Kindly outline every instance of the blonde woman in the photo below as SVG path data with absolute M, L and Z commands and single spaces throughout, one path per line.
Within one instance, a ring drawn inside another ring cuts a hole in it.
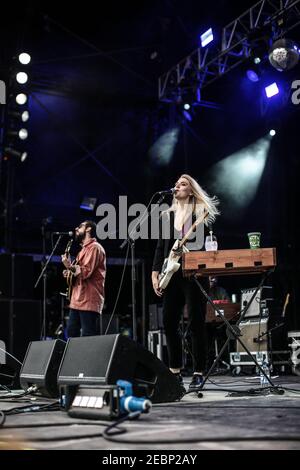
M 190 175 L 184 174 L 176 181 L 172 207 L 163 215 L 169 220 L 170 236 L 164 239 L 161 234 L 157 244 L 152 267 L 152 282 L 154 291 L 158 297 L 162 297 L 163 303 L 163 320 L 167 343 L 170 370 L 178 377 L 179 382 L 183 384 L 183 380 L 181 375 L 182 363 L 182 340 L 179 330 L 179 325 L 184 306 L 186 305 L 189 318 L 189 328 L 192 340 L 193 376 L 188 390 L 196 390 L 202 384 L 205 365 L 206 348 L 205 343 L 205 301 L 198 287 L 194 281 L 183 277 L 181 268 L 173 274 L 164 292 L 159 287 L 159 274 L 162 268 L 164 260 L 168 255 L 176 239 L 181 239 L 197 218 L 205 213 L 204 223 L 208 225 L 214 221 L 219 212 L 217 208 L 218 202 L 217 197 L 210 197 Z

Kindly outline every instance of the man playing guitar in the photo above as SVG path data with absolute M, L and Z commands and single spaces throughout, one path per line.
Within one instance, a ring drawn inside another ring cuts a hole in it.
M 69 321 L 68 319 L 67 330 L 68 337 L 85 336 L 89 336 L 98 334 L 97 327 L 97 314 L 101 313 L 104 303 L 104 288 L 106 272 L 106 256 L 104 248 L 96 240 L 96 224 L 92 221 L 87 220 L 81 223 L 75 230 L 75 239 L 82 247 L 76 258 L 76 262 L 72 263 L 68 253 L 62 254 L 62 261 L 66 269 L 63 272 L 64 277 L 68 278 L 71 272 L 74 279 L 70 302 Z

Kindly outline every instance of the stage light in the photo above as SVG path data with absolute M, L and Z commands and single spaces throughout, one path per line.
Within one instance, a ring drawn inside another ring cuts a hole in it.
M 269 132 L 269 135 L 273 137 L 274 136 L 276 135 L 276 131 L 273 129 L 272 128 Z
M 275 82 L 265 87 L 265 91 L 267 98 L 270 98 L 278 94 L 279 94 L 279 89 L 276 83 L 277 82 Z
M 282 72 L 283 71 L 288 70 L 296 66 L 299 60 L 299 52 L 297 44 L 293 41 L 288 39 L 280 39 L 275 41 L 272 46 L 269 52 L 269 60 L 272 66 L 277 70 Z
M 160 166 L 165 166 L 169 164 L 171 160 L 175 150 L 176 145 L 178 141 L 179 133 L 179 127 L 174 127 L 166 132 L 162 135 L 156 141 L 152 146 L 149 151 L 149 156 L 153 163 Z
M 29 64 L 31 60 L 31 56 L 27 53 L 20 53 L 18 59 L 19 57 L 19 62 L 24 65 L 25 65 Z
M 26 159 L 28 155 L 28 153 L 23 151 L 18 151 L 10 147 L 6 147 L 8 148 L 5 148 L 5 153 L 9 155 L 13 156 L 17 158 L 22 162 L 24 162 Z
M 219 195 L 227 209 L 223 209 L 227 212 L 227 218 L 235 218 L 237 211 L 243 211 L 251 202 L 254 198 L 258 189 L 266 163 L 271 143 L 271 137 L 268 133 L 267 135 L 246 147 L 227 157 L 214 165 L 209 175 L 211 189 Z
M 28 111 L 26 110 L 22 112 L 16 111 L 11 111 L 7 114 L 11 117 L 21 120 L 22 122 L 26 122 L 28 121 L 30 116 Z
M 255 57 L 254 57 L 253 61 L 255 65 L 259 65 L 261 62 L 261 58 L 257 56 Z
M 20 158 L 21 162 L 24 162 L 26 159 L 28 155 L 28 153 L 26 152 L 22 152 Z
M 28 111 L 26 110 L 22 112 L 21 117 L 22 122 L 26 122 L 28 121 L 30 116 Z
M 19 130 L 18 134 L 20 139 L 22 140 L 26 140 L 28 136 L 28 132 L 27 129 L 23 128 Z
M 188 111 L 184 110 L 183 112 L 183 116 L 184 114 L 185 119 L 191 122 L 192 121 L 192 117 L 190 113 Z
M 16 100 L 17 104 L 22 105 L 24 105 L 27 101 L 27 95 L 23 93 L 19 93 L 16 97 Z
M 200 36 L 201 44 L 202 47 L 204 47 L 212 41 L 213 41 L 214 37 L 213 36 L 212 28 L 210 28 L 204 33 Z
M 184 109 L 187 110 L 189 110 L 191 106 L 189 105 L 191 104 L 185 103 L 184 105 Z
M 28 136 L 28 132 L 27 129 L 23 128 L 19 129 L 21 130 L 16 131 L 12 130 L 8 131 L 8 133 L 7 134 L 12 137 L 19 137 L 20 140 L 26 140 Z
M 82 209 L 88 211 L 93 211 L 95 208 L 97 202 L 97 198 L 93 197 L 84 197 L 80 205 L 80 209 Z
M 246 73 L 248 79 L 253 82 L 258 82 L 260 78 L 259 79 L 259 75 L 255 70 L 251 69 L 248 69 Z
M 25 72 L 18 72 L 16 75 L 16 79 L 19 84 L 25 84 L 28 80 L 28 74 Z

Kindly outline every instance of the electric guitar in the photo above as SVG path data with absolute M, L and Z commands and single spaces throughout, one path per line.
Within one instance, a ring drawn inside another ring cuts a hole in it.
M 69 268 L 67 271 L 66 283 L 67 283 L 66 297 L 70 302 L 72 291 L 74 277 L 74 274 Z M 69 257 L 70 251 L 73 241 L 74 240 L 70 240 L 67 245 L 65 250 L 65 254 L 68 258 Z M 75 265 L 75 260 L 72 264 L 72 266 Z
M 165 258 L 161 271 L 158 277 L 159 281 L 159 288 L 163 290 L 167 287 L 174 273 L 177 272 L 180 267 L 179 261 L 183 253 L 190 251 L 185 247 L 185 244 L 188 240 L 189 237 L 195 228 L 208 216 L 208 212 L 204 211 L 204 212 L 193 224 L 185 235 L 182 240 L 176 240 L 169 254 L 168 258 Z

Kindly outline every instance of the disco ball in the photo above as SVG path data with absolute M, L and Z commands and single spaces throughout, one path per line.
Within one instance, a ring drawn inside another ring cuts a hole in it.
M 272 46 L 269 52 L 269 60 L 272 66 L 279 71 L 285 71 L 290 69 L 294 67 L 298 63 L 299 57 L 299 52 L 297 44 L 294 41 L 286 39 L 280 39 L 275 41 Z

